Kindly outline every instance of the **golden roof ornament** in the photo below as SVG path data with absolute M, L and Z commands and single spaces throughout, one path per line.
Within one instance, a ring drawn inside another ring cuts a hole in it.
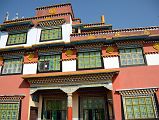
M 158 51 L 159 51 L 159 43 L 155 43 L 153 46 L 154 49 Z

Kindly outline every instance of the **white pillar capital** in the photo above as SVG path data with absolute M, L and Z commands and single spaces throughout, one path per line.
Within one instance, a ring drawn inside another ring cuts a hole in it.
M 78 89 L 80 88 L 78 87 L 64 87 L 59 89 L 61 89 L 61 90 L 68 94 L 72 94 L 74 92 Z

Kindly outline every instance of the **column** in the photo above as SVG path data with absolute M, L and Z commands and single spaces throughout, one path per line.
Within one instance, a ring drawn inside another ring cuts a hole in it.
M 72 120 L 73 116 L 73 114 L 72 109 L 73 111 L 72 104 L 72 93 L 76 91 L 78 88 L 79 87 L 66 87 L 68 88 L 64 87 L 63 88 L 59 88 L 66 93 L 67 93 L 67 98 L 68 96 L 67 103 L 67 120 Z
M 68 97 L 67 110 L 67 114 L 68 120 L 72 120 L 72 93 L 67 93 Z
M 43 100 L 41 95 L 39 96 L 39 100 L 38 113 L 38 120 L 41 120 L 42 107 L 42 101 L 43 103 L 42 99 Z

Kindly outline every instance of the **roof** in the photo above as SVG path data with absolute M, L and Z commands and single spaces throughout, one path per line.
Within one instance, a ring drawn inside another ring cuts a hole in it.
M 103 69 L 100 69 L 96 70 L 87 70 L 79 71 L 65 72 L 61 72 L 47 73 L 42 73 L 31 75 L 23 75 L 22 78 L 26 79 L 33 78 L 37 78 L 48 77 L 52 77 L 67 76 L 82 75 L 91 74 L 106 73 L 117 73 L 120 71 L 114 70 L 107 70 Z
M 67 6 L 71 6 L 71 3 L 67 3 L 63 4 L 57 4 L 48 6 L 44 6 L 36 8 L 36 10 L 41 10 L 55 7 L 60 7 Z

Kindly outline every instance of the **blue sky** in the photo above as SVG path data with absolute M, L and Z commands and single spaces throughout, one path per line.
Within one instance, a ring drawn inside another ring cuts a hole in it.
M 17 11 L 18 12 L 20 17 L 24 16 L 25 17 L 31 17 L 35 15 L 35 8 L 37 7 L 63 3 L 68 3 L 68 2 L 72 4 L 74 11 L 75 17 L 80 18 L 81 18 L 83 23 L 93 23 L 100 22 L 100 17 L 101 15 L 105 15 L 105 19 L 107 24 L 112 24 L 114 29 L 119 28 L 130 28 L 139 27 L 154 26 L 158 26 L 159 24 L 159 0 L 0 0 L 1 1 L 0 6 L 0 23 L 2 23 L 4 19 L 4 17 L 7 11 L 8 11 L 10 15 L 9 18 L 11 19 L 16 16 L 15 15 Z

